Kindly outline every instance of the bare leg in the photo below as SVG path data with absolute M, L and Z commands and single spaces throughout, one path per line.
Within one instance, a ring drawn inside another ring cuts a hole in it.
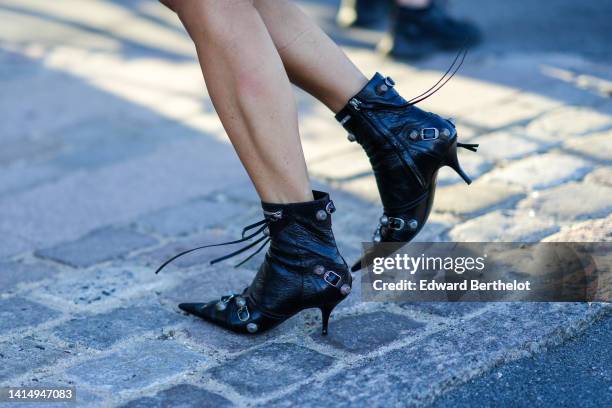
M 307 16 L 297 6 L 286 0 L 254 0 L 254 5 L 261 16 L 272 38 L 291 81 L 298 86 L 317 98 L 336 113 L 367 83 L 367 79 L 336 44 Z
M 274 44 L 259 14 L 250 0 L 163 0 L 162 2 L 177 13 L 195 44 L 206 85 L 215 108 L 232 143 L 263 201 L 275 203 L 305 202 L 313 199 L 298 131 L 296 104 L 290 82 Z

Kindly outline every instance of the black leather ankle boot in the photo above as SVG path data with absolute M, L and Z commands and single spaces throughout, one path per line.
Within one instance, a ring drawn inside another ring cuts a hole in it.
M 391 4 L 393 0 L 342 0 L 336 18 L 337 23 L 342 27 L 370 27 L 375 26 L 383 21 L 390 12 Z
M 440 6 L 438 1 L 433 0 L 429 7 L 422 9 L 415 9 L 407 7 L 402 7 L 395 5 L 392 9 L 391 28 L 389 32 L 378 45 L 378 50 L 392 56 L 402 58 L 420 58 L 441 50 L 453 50 L 474 45 L 481 41 L 481 31 L 470 22 L 459 20 L 451 17 L 444 8 Z
M 449 120 L 444 119 L 435 114 L 423 111 L 401 97 L 395 89 L 393 80 L 377 73 L 359 93 L 337 114 L 336 118 L 349 133 L 349 140 L 357 142 L 363 147 L 371 162 L 384 210 L 383 215 L 373 237 L 373 242 L 410 242 L 423 227 L 431 211 L 435 194 L 437 171 L 444 166 L 451 166 L 468 184 L 472 181 L 461 168 L 458 162 L 456 148 L 463 147 L 476 152 L 477 145 L 458 143 L 455 125 Z M 369 260 L 365 259 L 353 265 L 353 271 L 369 265 Z
M 224 244 L 232 244 L 257 239 L 246 247 L 229 255 L 213 261 L 213 263 L 226 259 L 261 243 L 258 251 L 270 243 L 265 259 L 253 281 L 240 295 L 231 294 L 218 300 L 206 303 L 185 303 L 178 305 L 182 310 L 237 333 L 261 333 L 278 325 L 304 309 L 317 308 L 322 311 L 323 334 L 327 334 L 328 320 L 332 310 L 351 292 L 352 278 L 345 261 L 339 253 L 332 230 L 331 214 L 336 210 L 327 193 L 314 191 L 314 201 L 294 204 L 278 204 L 262 203 L 265 219 L 246 228 L 243 232 L 243 239 Z M 159 270 L 178 257 L 206 246 L 193 249 L 177 255 L 162 265 Z

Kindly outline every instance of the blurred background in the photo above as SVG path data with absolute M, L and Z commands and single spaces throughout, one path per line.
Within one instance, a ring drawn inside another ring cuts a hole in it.
M 159 328 L 181 323 L 187 326 L 174 332 L 178 339 L 214 359 L 219 336 L 239 348 L 244 344 L 176 314 L 175 302 L 217 297 L 222 291 L 242 289 L 249 281 L 260 258 L 233 272 L 206 264 L 215 254 L 213 250 L 179 261 L 173 272 L 154 278 L 151 268 L 179 250 L 236 236 L 242 226 L 260 218 L 259 202 L 228 141 L 208 98 L 192 44 L 175 15 L 154 0 L 0 0 L 0 317 L 0 341 L 11 339 L 36 358 L 5 360 L 0 367 L 0 381 L 31 381 L 31 370 L 39 368 L 41 378 L 79 378 L 78 384 L 87 384 L 83 397 L 99 403 L 108 397 L 95 384 L 106 384 L 130 396 L 133 385 L 100 373 L 89 359 L 141 333 L 158 333 Z M 481 144 L 479 153 L 461 152 L 460 161 L 475 181 L 469 188 L 449 169 L 441 169 L 432 219 L 417 239 L 424 241 L 612 241 L 612 2 L 604 0 L 493 1 L 489 0 L 448 1 L 445 10 L 453 18 L 470 20 L 482 33 L 482 43 L 471 48 L 462 69 L 447 85 L 419 106 L 455 120 L 462 141 Z M 333 222 L 342 252 L 350 262 L 358 256 L 361 242 L 369 240 L 381 211 L 371 168 L 359 146 L 347 142 L 345 133 L 322 105 L 296 88 L 304 150 L 315 186 L 330 190 L 338 208 Z M 295 2 L 316 19 L 368 76 L 378 71 L 393 78 L 403 96 L 416 96 L 433 85 L 452 62 L 455 52 L 431 52 L 414 61 L 383 56 L 376 47 L 392 28 L 385 14 L 367 27 L 342 27 L 337 24 L 338 0 L 301 0 Z M 417 311 L 390 307 L 389 311 L 444 327 L 454 315 L 443 309 Z M 532 343 L 559 335 L 555 325 L 565 325 L 563 319 L 542 320 L 551 331 L 524 331 L 516 342 Z M 472 376 L 499 360 L 478 359 L 447 367 L 450 374 L 468 367 Z M 72 344 L 83 355 L 65 363 L 63 353 L 51 353 Z M 119 324 L 128 315 L 116 311 L 134 307 L 146 317 Z M 345 306 L 354 316 L 370 309 L 357 305 L 358 293 Z M 311 320 L 292 326 L 290 334 L 301 339 Z M 365 324 L 383 331 L 395 326 L 383 318 Z M 460 381 L 460 376 L 428 380 L 431 387 Z M 37 349 L 21 338 L 41 331 Z M 156 372 L 138 387 L 146 387 L 168 374 Z M 533 310 L 514 311 L 511 319 L 530 318 Z M 164 348 L 173 361 L 183 361 L 184 353 Z M 513 333 L 512 324 L 488 332 Z M 579 310 L 571 318 L 589 319 L 590 314 Z M 347 345 L 354 336 L 346 326 Z M 215 334 L 197 337 L 202 329 Z M 460 359 L 459 353 L 440 360 Z

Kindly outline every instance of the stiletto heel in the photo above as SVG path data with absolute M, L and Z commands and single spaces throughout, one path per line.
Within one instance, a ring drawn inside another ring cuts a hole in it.
M 456 142 L 451 145 L 448 152 L 445 164 L 457 172 L 457 173 L 469 186 L 472 182 L 472 179 L 467 175 L 460 165 L 458 160 L 457 151 L 458 146 L 464 147 L 465 145 Z
M 324 305 L 320 308 L 322 316 L 322 335 L 327 335 L 328 333 L 328 328 L 329 318 L 334 308 L 336 307 L 337 303 L 333 304 L 326 304 Z

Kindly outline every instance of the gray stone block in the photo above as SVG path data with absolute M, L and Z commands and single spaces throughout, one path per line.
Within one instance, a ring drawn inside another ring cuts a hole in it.
M 555 224 L 554 220 L 548 217 L 537 217 L 524 210 L 498 210 L 469 220 L 463 223 L 459 224 L 448 233 L 451 240 L 459 242 L 536 242 L 545 237 L 559 230 L 559 226 Z
M 131 221 L 143 214 L 179 204 L 191 199 L 204 196 L 220 188 L 219 182 L 231 184 L 245 179 L 244 172 L 230 146 L 210 138 L 201 137 L 197 139 L 165 144 L 164 149 L 158 149 L 153 154 L 118 163 L 88 172 L 72 173 L 53 183 L 46 184 L 0 199 L 0 231 L 18 230 L 21 237 L 40 247 L 44 245 L 49 247 L 76 240 L 94 230 Z M 207 171 L 202 171 L 202 159 L 207 162 Z
M 598 168 L 588 175 L 585 179 L 586 182 L 612 187 L 612 167 L 607 166 L 603 167 Z
M 55 318 L 59 317 L 61 313 L 40 304 L 32 302 L 20 297 L 13 297 L 0 300 L 0 336 L 8 332 L 28 326 L 35 326 Z
M 228 384 L 245 396 L 261 397 L 297 382 L 305 380 L 328 367 L 333 363 L 334 359 L 309 349 L 289 343 L 276 343 L 252 351 L 227 362 L 220 366 L 212 368 L 207 372 L 216 380 Z
M 273 407 L 337 405 L 339 403 L 354 406 L 379 406 L 400 407 L 426 404 L 442 391 L 465 381 L 497 364 L 522 357 L 553 343 L 558 343 L 584 326 L 584 322 L 595 318 L 600 312 L 593 311 L 586 305 L 559 307 L 554 304 L 540 303 L 509 303 L 496 304 L 494 308 L 466 322 L 434 334 L 414 343 L 367 361 L 358 366 L 346 370 L 341 373 L 303 386 L 295 392 L 266 404 Z
M 608 130 L 608 131 L 580 138 L 570 139 L 564 146 L 571 151 L 592 159 L 603 162 L 609 165 L 612 163 L 612 148 L 610 145 L 610 141 L 612 137 L 612 130 Z
M 577 220 L 602 217 L 608 215 L 612 210 L 612 187 L 602 186 L 589 183 L 569 183 L 556 188 L 541 192 L 537 192 L 518 204 L 518 208 L 531 211 L 538 217 L 551 217 L 559 222 L 566 223 Z
M 65 373 L 74 380 L 76 384 L 85 384 L 95 389 L 114 392 L 143 388 L 166 381 L 170 377 L 196 369 L 200 365 L 206 362 L 206 357 L 202 355 L 189 350 L 175 342 L 162 340 L 145 340 L 106 356 L 86 361 L 68 369 Z
M 33 243 L 21 237 L 9 232 L 0 229 L 0 236 L 2 236 L 2 245 L 0 245 L 0 258 L 5 258 L 31 250 L 34 246 Z
M 121 408 L 163 408 L 168 407 L 193 408 L 218 408 L 233 406 L 231 402 L 225 398 L 219 395 L 193 385 L 187 384 L 182 384 L 159 392 L 152 396 L 142 397 L 131 401 L 126 404 L 121 406 Z
M 526 138 L 520 128 L 499 131 L 483 135 L 473 139 L 469 142 L 480 144 L 478 154 L 495 161 L 506 161 L 520 159 L 524 157 L 538 152 L 552 145 L 552 143 L 546 143 Z
M 80 239 L 72 242 L 61 244 L 55 247 L 36 251 L 37 256 L 54 260 L 75 267 L 87 267 L 92 265 L 124 256 L 135 250 L 154 245 L 157 241 L 151 237 L 132 231 L 126 229 L 112 228 L 106 228 L 94 231 Z
M 571 226 L 551 236 L 547 237 L 544 241 L 557 242 L 612 242 L 612 213 L 605 218 L 582 222 Z
M 223 227 L 232 222 L 232 218 L 244 212 L 246 207 L 230 202 L 216 202 L 199 199 L 174 207 L 161 210 L 147 215 L 138 219 L 135 223 L 146 230 L 154 231 L 167 236 L 177 236 L 191 234 L 212 227 Z
M 56 268 L 40 263 L 28 264 L 20 262 L 0 262 L 0 293 L 10 293 L 21 284 L 32 283 L 55 276 L 58 271 Z
M 411 337 L 423 328 L 424 324 L 404 316 L 383 312 L 374 312 L 340 319 L 331 319 L 329 329 L 329 335 L 323 337 L 318 330 L 311 336 L 317 341 L 351 353 L 366 353 L 391 343 L 399 339 Z
M 59 301 L 67 303 L 69 307 L 73 305 L 95 305 L 114 301 L 134 295 L 134 292 L 141 292 L 152 291 L 155 286 L 163 282 L 154 276 L 151 268 L 128 266 L 108 266 L 108 267 L 92 269 L 73 274 L 65 274 L 60 280 L 47 282 L 31 292 L 36 297 L 51 298 L 55 301 Z
M 480 302 L 408 302 L 400 304 L 400 307 L 409 310 L 413 310 L 445 317 L 457 318 L 462 317 L 480 310 L 488 305 L 488 303 Z
M 120 341 L 132 336 L 138 335 L 148 331 L 161 331 L 164 326 L 173 325 L 179 322 L 181 316 L 155 305 L 140 304 L 133 307 L 123 307 L 105 313 L 94 315 L 83 315 L 70 320 L 54 328 L 53 333 L 64 341 L 86 347 L 100 350 L 105 349 Z
M 21 339 L 17 341 L 0 342 L 0 382 L 19 376 L 29 371 L 42 367 L 54 364 L 63 358 L 69 356 L 68 352 L 60 348 L 37 335 L 33 335 Z
M 497 169 L 486 175 L 483 180 L 489 182 L 503 183 L 521 186 L 528 189 L 540 190 L 560 185 L 566 182 L 581 179 L 593 169 L 593 163 L 578 157 L 559 153 L 554 152 L 546 154 L 533 156 L 528 158 L 514 162 L 505 167 Z
M 484 182 L 484 177 L 471 185 L 459 184 L 451 186 L 438 188 L 434 205 L 434 209 L 438 211 L 467 216 L 479 215 L 492 210 L 511 206 L 525 196 L 521 188 L 497 183 L 492 183 Z
M 585 136 L 602 129 L 608 128 L 612 123 L 612 121 L 609 116 L 586 107 L 570 106 L 565 106 L 550 112 L 535 119 L 527 126 L 526 131 L 529 136 L 542 140 L 556 140 L 561 141 L 569 137 Z

